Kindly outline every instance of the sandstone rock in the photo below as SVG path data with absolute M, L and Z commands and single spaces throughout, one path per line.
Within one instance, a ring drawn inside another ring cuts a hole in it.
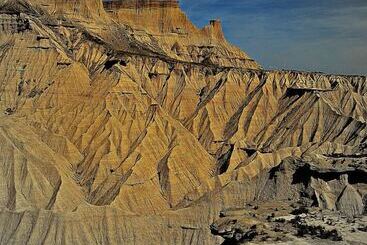
M 323 209 L 336 210 L 335 206 L 337 197 L 334 192 L 328 184 L 328 183 L 322 180 L 318 180 L 312 179 L 311 185 L 314 190 L 315 188 L 315 193 L 319 207 Z
M 364 206 L 363 201 L 361 197 L 354 187 L 348 184 L 344 189 L 342 193 L 339 197 L 336 203 L 336 205 L 337 209 L 343 212 L 349 216 L 357 216 L 363 214 L 364 208 Z
M 311 184 L 312 188 L 315 190 L 315 194 L 320 208 L 325 208 L 331 210 L 338 210 L 351 217 L 361 215 L 364 210 L 364 204 L 362 198 L 358 192 L 353 186 L 348 183 L 348 175 L 342 175 L 339 180 L 333 182 L 332 180 L 328 182 L 318 179 L 319 180 L 312 179 Z M 332 184 L 332 188 L 329 184 L 328 183 Z
M 59 244 L 216 244 L 221 240 L 210 234 L 209 226 L 222 209 L 243 210 L 227 212 L 223 216 L 246 216 L 239 224 L 245 228 L 239 234 L 241 240 L 259 219 L 243 209 L 248 202 L 276 202 L 269 214 L 260 204 L 259 209 L 267 217 L 283 206 L 277 202 L 289 200 L 311 206 L 315 190 L 322 208 L 341 210 L 353 215 L 359 214 L 362 207 L 360 197 L 366 188 L 366 99 L 367 85 L 365 76 L 344 76 L 292 71 L 266 71 L 245 53 L 225 41 L 219 20 L 212 21 L 202 29 L 194 27 L 174 1 L 122 1 L 104 4 L 99 0 L 0 0 L 0 244 Z M 349 182 L 340 178 L 349 175 Z

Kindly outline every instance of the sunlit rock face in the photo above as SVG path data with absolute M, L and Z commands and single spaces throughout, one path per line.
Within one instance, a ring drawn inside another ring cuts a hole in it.
M 266 71 L 245 53 L 225 40 L 219 20 L 213 20 L 203 29 L 196 28 L 180 9 L 176 1 L 134 1 L 62 0 L 0 0 L 0 244 L 220 244 L 224 239 L 210 234 L 221 235 L 230 242 L 243 242 L 251 238 L 260 243 L 265 236 L 257 237 L 253 231 L 265 233 L 276 240 L 266 214 L 287 216 L 298 206 L 327 211 L 335 218 L 334 212 L 355 220 L 356 236 L 347 236 L 344 231 L 323 237 L 347 240 L 356 243 L 363 241 L 363 214 L 366 209 L 367 192 L 366 173 L 366 91 L 366 76 L 343 76 L 293 71 Z M 319 220 L 316 216 L 285 225 L 293 235 L 301 226 L 311 234 Z M 312 236 L 302 238 L 290 236 L 288 242 L 299 239 L 313 243 Z
M 137 10 L 142 9 L 163 8 L 179 8 L 179 2 L 176 0 L 104 0 L 103 3 L 106 9 L 109 10 L 122 8 L 127 9 L 135 9 Z

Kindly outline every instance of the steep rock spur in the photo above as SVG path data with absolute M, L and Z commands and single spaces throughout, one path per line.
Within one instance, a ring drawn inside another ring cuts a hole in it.
M 75 244 L 219 244 L 220 239 L 210 234 L 209 226 L 223 209 L 244 207 L 246 203 L 289 199 L 355 216 L 364 212 L 366 204 L 365 160 L 366 156 L 366 76 L 341 76 L 291 71 L 266 71 L 244 53 L 224 40 L 219 21 L 213 21 L 202 29 L 196 28 L 185 16 L 174 1 L 135 1 L 116 3 L 79 0 L 75 1 L 3 0 L 0 4 L 0 170 L 0 244 Z

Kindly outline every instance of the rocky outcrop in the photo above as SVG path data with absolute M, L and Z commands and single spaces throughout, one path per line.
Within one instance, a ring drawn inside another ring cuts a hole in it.
M 360 195 L 354 187 L 348 184 L 347 184 L 338 199 L 336 205 L 337 209 L 340 210 L 345 213 L 349 216 L 358 216 L 363 214 L 364 210 L 364 204 L 362 199 Z
M 133 27 L 133 31 L 129 34 L 141 42 L 148 47 L 154 44 L 155 48 L 159 47 L 159 51 L 164 53 L 175 59 L 183 60 L 198 63 L 204 63 L 223 66 L 239 66 L 254 69 L 261 68 L 258 64 L 242 51 L 226 42 L 221 25 L 220 20 L 213 20 L 206 26 L 202 29 L 196 28 L 192 23 L 180 9 L 177 1 L 108 1 L 104 3 L 105 9 L 110 17 L 117 22 Z
M 222 210 L 251 209 L 245 204 L 276 202 L 280 207 L 286 199 L 292 204 L 300 202 L 306 207 L 314 205 L 357 218 L 365 208 L 366 182 L 366 76 L 344 76 L 292 71 L 265 71 L 243 52 L 224 41 L 219 21 L 214 21 L 202 30 L 195 27 L 177 7 L 158 5 L 136 9 L 117 7 L 107 12 L 100 1 L 81 1 L 2 0 L 0 7 L 0 156 L 0 244 L 38 243 L 119 244 L 218 244 L 222 239 L 211 235 L 209 226 Z M 267 232 L 268 228 L 262 225 L 267 217 L 249 217 L 244 213 L 234 216 L 247 216 L 233 229 L 219 229 L 216 234 L 224 234 L 233 240 L 251 240 L 255 231 Z M 142 24 L 140 18 L 151 19 L 152 26 Z
M 0 14 L 0 31 L 4 33 L 9 32 L 14 33 L 18 33 L 30 30 L 30 25 L 28 19 L 21 15 L 11 14 Z
M 103 2 L 105 9 L 109 10 L 124 9 L 134 9 L 138 11 L 138 10 L 143 9 L 164 8 L 179 8 L 179 4 L 178 0 L 105 0 Z
M 287 159 L 278 166 L 271 169 L 268 173 L 256 177 L 252 182 L 261 183 L 261 189 L 249 200 L 245 206 L 240 205 L 225 209 L 220 212 L 219 217 L 210 227 L 212 233 L 225 239 L 224 244 L 246 244 L 250 242 L 257 243 L 282 242 L 289 245 L 299 242 L 306 244 L 322 243 L 320 239 L 327 243 L 341 241 L 347 244 L 365 244 L 363 230 L 367 223 L 363 215 L 363 204 L 362 199 L 355 187 L 360 187 L 366 176 L 362 179 L 356 178 L 356 173 L 350 172 L 348 173 L 322 169 L 306 164 L 299 159 Z M 242 184 L 254 187 L 255 185 L 249 182 Z M 353 185 L 348 182 L 348 177 L 353 181 Z
M 223 33 L 221 21 L 218 19 L 214 20 L 211 20 L 209 25 L 205 27 L 204 27 L 203 31 L 212 38 L 210 39 L 219 40 L 225 41 L 224 35 Z
M 48 1 L 44 0 L 2 0 L 0 3 L 2 12 L 5 11 L 27 13 L 35 15 L 39 15 L 47 13 L 58 16 L 68 16 L 68 18 L 104 18 L 104 14 L 105 14 L 102 1 L 100 0 L 52 0 Z

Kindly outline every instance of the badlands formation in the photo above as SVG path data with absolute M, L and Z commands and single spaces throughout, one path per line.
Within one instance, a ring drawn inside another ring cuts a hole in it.
M 245 53 L 225 40 L 219 20 L 214 20 L 202 29 L 195 27 L 186 17 L 176 0 L 0 0 L 0 244 L 240 244 L 249 242 L 255 244 L 367 244 L 367 238 L 367 131 L 367 82 L 365 76 L 351 76 L 291 71 L 267 71 Z

